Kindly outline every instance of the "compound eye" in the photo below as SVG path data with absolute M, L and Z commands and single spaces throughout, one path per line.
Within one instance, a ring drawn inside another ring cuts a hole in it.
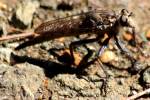
M 122 15 L 127 15 L 129 13 L 128 10 L 124 9 L 122 9 L 121 12 Z
M 122 18 L 121 19 L 123 23 L 127 23 L 127 19 L 128 20 L 126 16 L 122 16 Z

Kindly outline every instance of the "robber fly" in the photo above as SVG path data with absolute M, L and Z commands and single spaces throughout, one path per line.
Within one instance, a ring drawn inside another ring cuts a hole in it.
M 89 39 L 85 39 L 80 41 L 72 42 L 70 45 L 70 52 L 72 60 L 73 63 L 74 61 L 73 50 L 75 45 L 80 45 L 89 43 L 94 42 L 100 42 L 100 39 L 105 35 L 103 34 L 107 34 L 108 38 L 105 39 L 102 44 L 101 48 L 99 49 L 98 56 L 100 56 L 104 50 L 108 43 L 111 38 L 114 38 L 116 44 L 120 50 L 128 55 L 128 57 L 132 58 L 132 62 L 134 62 L 133 58 L 131 56 L 121 45 L 118 38 L 119 30 L 122 27 L 127 27 L 132 29 L 131 33 L 133 34 L 134 41 L 135 39 L 135 26 L 132 19 L 132 13 L 128 12 L 126 9 L 122 9 L 120 13 L 118 14 L 117 15 L 114 11 L 102 10 L 94 10 L 86 12 L 81 14 L 70 16 L 71 17 L 62 18 L 52 21 L 50 21 L 43 23 L 36 28 L 33 33 L 27 33 L 11 36 L 4 37 L 0 39 L 0 41 L 2 40 L 16 38 L 28 37 L 32 37 L 33 38 L 29 38 L 29 40 L 21 44 L 17 47 L 14 49 L 18 50 L 41 42 L 50 40 L 55 39 L 60 37 L 75 36 L 81 35 L 84 34 L 95 34 L 96 36 L 95 38 Z
M 70 49 L 71 59 L 73 65 L 75 59 L 73 53 L 74 47 L 77 45 L 81 45 L 93 42 L 97 42 L 101 42 L 101 46 L 97 54 L 97 58 L 101 55 L 108 44 L 109 40 L 112 38 L 115 40 L 116 44 L 121 51 L 126 54 L 129 59 L 131 59 L 132 64 L 135 64 L 135 60 L 131 55 L 126 49 L 127 48 L 123 48 L 120 42 L 118 37 L 119 31 L 120 28 L 125 27 L 130 28 L 133 35 L 134 42 L 135 40 L 135 25 L 133 20 L 132 19 L 132 13 L 128 12 L 126 9 L 122 9 L 120 13 L 118 14 L 117 15 L 114 11 L 102 10 L 94 10 L 86 12 L 81 14 L 70 16 L 71 17 L 62 18 L 52 21 L 50 21 L 43 23 L 36 28 L 33 32 L 24 33 L 17 35 L 8 36 L 0 38 L 0 41 L 5 40 L 17 38 L 25 38 L 32 37 L 25 42 L 21 44 L 17 47 L 15 49 L 17 50 L 39 43 L 50 40 L 55 39 L 61 37 L 74 36 L 78 36 L 84 34 L 94 34 L 97 36 L 96 37 L 88 39 L 84 39 L 79 41 L 72 42 L 69 47 Z M 101 38 L 105 35 L 103 34 L 107 34 L 107 38 L 102 42 L 101 41 Z

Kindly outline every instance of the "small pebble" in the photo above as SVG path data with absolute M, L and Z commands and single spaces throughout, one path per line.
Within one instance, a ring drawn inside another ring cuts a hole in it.
M 143 74 L 143 80 L 145 83 L 150 85 L 150 68 L 148 68 L 148 70 L 147 68 Z
M 150 28 L 146 33 L 146 38 L 149 39 L 150 39 Z
M 30 25 L 32 21 L 33 15 L 38 7 L 39 7 L 39 2 L 38 2 L 34 0 L 35 1 L 25 0 L 19 5 L 18 6 L 16 11 L 16 15 L 17 19 L 18 19 L 22 22 L 23 22 L 24 25 Z
M 128 41 L 129 41 L 133 38 L 131 34 L 127 33 L 124 33 L 123 36 L 124 39 Z
M 108 50 L 106 51 L 102 54 L 100 58 L 103 63 L 107 63 L 117 58 L 116 57 L 116 56 L 114 52 Z
M 11 52 L 12 54 L 12 49 L 6 48 L 1 48 L 0 51 L 0 60 L 6 62 L 10 63 L 12 61 Z

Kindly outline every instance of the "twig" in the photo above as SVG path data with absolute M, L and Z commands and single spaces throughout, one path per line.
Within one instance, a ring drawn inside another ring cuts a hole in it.
M 8 35 L 6 36 L 0 37 L 0 41 L 9 40 L 11 39 L 22 38 L 33 36 L 35 34 L 32 32 L 27 32 L 29 33 L 24 33 L 12 35 Z
M 127 98 L 127 100 L 132 100 L 137 98 L 143 95 L 150 93 L 150 88 L 147 89 L 134 95 Z

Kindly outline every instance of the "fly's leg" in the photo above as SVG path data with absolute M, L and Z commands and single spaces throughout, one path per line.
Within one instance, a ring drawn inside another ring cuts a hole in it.
M 134 60 L 133 57 L 132 58 L 130 51 L 129 53 L 128 49 L 123 47 L 119 39 L 117 39 L 119 38 L 115 36 L 114 38 L 117 46 L 123 54 L 125 54 L 130 60 L 131 58 L 131 62 L 135 62 L 135 58 Z
M 129 57 L 131 58 L 131 54 L 129 52 L 126 48 L 121 45 L 123 45 L 120 40 L 119 40 L 117 36 L 114 36 L 115 42 L 117 46 L 120 50 L 121 52 L 125 54 Z
M 100 59 L 99 60 L 99 56 L 101 56 L 101 55 L 107 47 L 108 43 L 110 39 L 110 37 L 108 38 L 102 43 L 101 42 L 101 47 L 100 48 L 96 54 L 94 59 L 92 61 L 85 63 L 87 64 L 80 63 L 83 65 L 78 64 L 81 66 L 79 67 L 78 68 L 77 72 L 81 72 L 81 68 L 82 69 L 90 65 L 91 63 L 92 65 L 95 61 L 99 61 L 98 62 L 100 66 L 104 72 L 104 74 L 107 76 L 99 79 L 101 80 L 95 80 L 92 82 L 97 82 L 102 81 L 102 86 L 100 87 L 101 95 L 106 96 L 107 91 L 107 87 L 108 85 L 107 84 L 109 76 Z M 87 60 L 92 56 L 93 52 L 87 48 L 88 52 L 89 53 L 85 56 L 90 56 L 85 60 L 89 61 Z
M 88 66 L 92 64 L 96 61 L 99 61 L 97 62 L 101 65 L 99 66 L 102 67 L 102 71 L 103 69 L 105 75 L 107 76 L 103 78 L 99 78 L 101 79 L 99 80 L 94 81 L 97 82 L 102 81 L 102 85 L 100 89 L 101 93 L 101 95 L 106 96 L 107 90 L 106 91 L 107 87 L 107 84 L 109 76 L 107 73 L 107 72 L 99 58 L 100 55 L 101 57 L 101 55 L 107 47 L 108 43 L 110 39 L 111 38 L 107 38 L 102 44 L 101 48 L 98 50 L 98 54 L 97 52 L 96 55 L 94 59 L 92 61 L 88 62 L 88 60 L 93 54 L 92 50 L 91 50 L 87 47 L 86 47 L 88 51 L 88 54 L 85 56 L 84 57 L 78 66 L 76 72 L 78 73 L 82 73 L 80 72 L 84 70 L 82 69 L 84 69 Z M 89 43 L 93 42 L 98 41 L 97 37 L 96 39 L 92 39 L 79 41 L 75 42 L 72 44 L 70 44 L 74 46 L 81 45 L 87 46 L 84 44 Z M 73 50 L 69 52 L 72 52 L 73 55 Z M 74 48 L 73 46 L 72 49 Z M 84 64 L 83 62 L 84 60 Z
M 101 47 L 98 52 L 96 56 L 98 62 L 103 71 L 106 76 L 105 78 L 101 79 L 103 82 L 103 83 L 100 90 L 101 90 L 101 95 L 106 96 L 107 90 L 106 91 L 107 86 L 107 82 L 108 82 L 109 75 L 106 70 L 101 61 L 99 58 L 100 57 L 107 47 L 109 41 L 111 37 L 108 38 L 103 42 Z
M 101 79 L 103 83 L 100 90 L 101 90 L 101 95 L 102 95 L 106 96 L 107 90 L 106 91 L 107 86 L 107 82 L 109 77 L 109 75 L 106 70 L 101 61 L 99 58 L 99 57 L 97 57 L 98 59 L 97 60 L 105 75 L 106 75 L 105 78 L 103 78 Z M 98 56 L 102 56 L 101 55 L 104 51 L 106 49 L 106 45 L 103 45 L 99 50 L 98 54 L 100 55 Z
M 84 65 L 83 63 L 80 63 L 78 69 L 77 67 L 77 72 L 81 72 L 81 70 L 93 63 L 98 60 L 98 62 L 102 68 L 106 76 L 105 79 L 103 78 L 99 80 L 103 82 L 103 83 L 100 90 L 101 90 L 101 94 L 105 96 L 107 92 L 106 87 L 107 89 L 107 83 L 109 76 L 106 71 L 102 63 L 99 58 L 100 55 L 101 57 L 101 55 L 104 51 L 107 46 L 109 41 L 111 37 L 108 38 L 103 42 L 101 47 L 95 57 L 92 61 L 88 62 Z M 75 59 L 73 54 L 73 50 L 75 47 L 76 46 L 80 45 L 84 45 L 88 43 L 93 43 L 91 42 L 99 41 L 99 38 L 93 38 L 95 39 L 90 39 L 78 41 L 74 42 L 70 44 L 70 51 L 72 59 L 72 62 L 74 62 L 74 58 Z M 91 50 L 87 49 L 88 50 L 88 54 L 84 57 L 88 57 L 86 59 L 87 62 L 88 60 L 92 55 L 93 54 Z
M 98 59 L 96 59 L 89 61 L 89 57 L 90 59 L 93 54 L 93 51 L 91 50 L 87 47 L 86 46 L 85 44 L 84 46 L 87 50 L 88 52 L 83 58 L 80 62 L 77 68 L 76 73 L 79 74 L 86 74 L 82 71 L 84 71 L 84 69 L 88 67 L 96 61 Z
M 94 38 L 92 39 L 88 39 L 77 41 L 71 43 L 69 47 L 70 51 L 71 59 L 71 63 L 74 64 L 74 60 L 75 60 L 74 56 L 73 51 L 74 50 L 76 46 L 83 45 L 94 42 L 98 41 L 98 38 Z
M 128 58 L 132 61 L 131 62 L 132 66 L 130 70 L 129 71 L 133 72 L 137 72 L 139 70 L 136 68 L 138 63 L 137 63 L 136 59 L 134 59 L 130 52 L 129 52 L 127 48 L 122 47 L 122 45 L 117 36 L 114 37 L 117 47 L 122 51 L 120 52 L 124 53 L 127 57 Z
M 100 59 L 99 58 L 107 47 L 108 43 L 110 39 L 110 37 L 108 38 L 103 42 L 101 47 L 98 52 L 96 56 L 98 59 L 98 61 L 106 76 L 106 79 L 109 77 L 106 70 L 105 69 Z
M 133 36 L 133 45 L 136 46 L 137 41 L 136 41 L 135 28 L 133 26 L 132 30 Z

